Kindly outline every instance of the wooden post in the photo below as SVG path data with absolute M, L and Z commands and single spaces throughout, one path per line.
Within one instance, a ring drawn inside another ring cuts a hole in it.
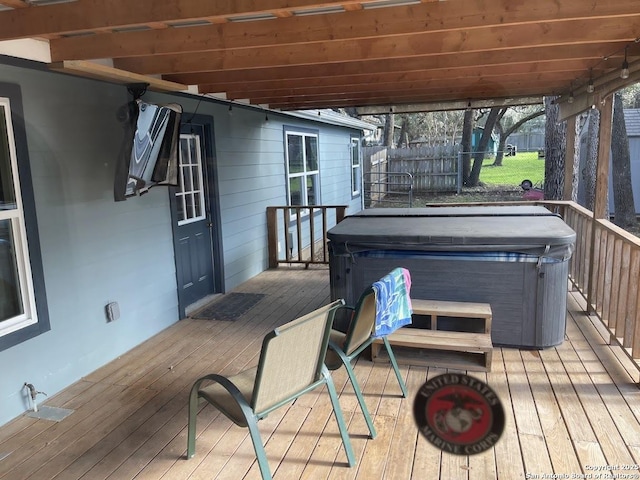
M 278 245 L 277 220 L 277 209 L 274 207 L 267 207 L 267 218 L 268 240 L 268 257 L 269 268 L 277 268 L 278 264 L 278 254 L 277 249 Z
M 591 236 L 591 246 L 589 264 L 589 285 L 587 289 L 588 294 L 587 299 L 587 313 L 592 313 L 593 297 L 593 290 L 591 287 L 595 280 L 595 274 L 596 270 L 594 266 L 595 256 L 596 219 L 606 218 L 608 209 L 608 186 L 612 129 L 613 99 L 612 94 L 603 99 L 598 108 L 600 113 L 599 135 L 598 154 L 596 172 L 596 184 Z M 605 252 L 600 252 L 601 256 Z
M 573 116 L 567 119 L 566 142 L 565 169 L 564 170 L 564 183 L 563 200 L 569 201 L 573 200 L 573 181 L 575 157 L 576 124 L 576 116 Z
M 600 114 L 599 137 L 598 155 L 596 173 L 596 186 L 594 206 L 594 218 L 606 218 L 608 210 L 607 200 L 610 160 L 610 155 L 612 130 L 613 97 L 610 95 L 605 98 L 603 103 L 599 108 Z

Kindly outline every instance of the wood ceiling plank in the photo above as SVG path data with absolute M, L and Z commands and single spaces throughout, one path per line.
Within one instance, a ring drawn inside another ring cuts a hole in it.
M 640 30 L 640 15 L 607 20 L 581 20 L 535 25 L 524 25 L 517 28 L 497 27 L 457 32 L 443 32 L 420 34 L 404 37 L 390 37 L 332 42 L 321 42 L 311 45 L 290 45 L 279 47 L 260 47 L 238 50 L 194 53 L 177 55 L 160 55 L 117 59 L 115 64 L 120 68 L 146 74 L 165 74 L 177 72 L 192 72 L 206 70 L 219 70 L 297 65 L 307 65 L 337 62 L 350 62 L 363 60 L 384 60 L 422 55 L 450 54 L 456 56 L 464 52 L 477 52 L 518 48 L 532 48 L 544 46 L 551 48 L 562 45 L 596 44 L 600 42 L 633 41 Z M 583 34 L 589 32 L 588 37 Z
M 29 7 L 30 5 L 26 2 L 22 0 L 1 0 L 0 5 L 16 9 L 20 9 Z
M 331 108 L 354 107 L 408 104 L 454 101 L 460 100 L 462 97 L 458 91 L 451 94 L 440 94 L 437 98 L 431 94 L 425 95 L 403 96 L 395 95 L 386 97 L 382 96 L 378 97 L 373 96 L 367 97 L 338 98 L 327 101 L 314 100 L 294 99 L 290 101 L 283 101 L 279 103 L 274 102 L 269 104 L 270 108 L 288 110 L 296 110 L 320 108 Z M 539 96 L 545 92 L 533 91 L 530 87 L 520 90 L 514 89 L 511 96 Z M 493 91 L 484 91 L 478 90 L 472 98 L 481 99 L 502 98 Z
M 613 0 L 590 5 L 581 0 L 569 0 L 563 3 L 552 0 L 540 0 L 533 2 L 530 8 L 514 8 L 509 0 L 489 0 L 464 4 L 465 15 L 460 15 L 460 5 L 457 0 L 442 2 L 347 12 L 339 14 L 299 16 L 268 21 L 233 23 L 218 25 L 188 27 L 167 31 L 149 31 L 121 32 L 101 37 L 63 38 L 51 43 L 53 60 L 103 58 L 210 51 L 283 45 L 334 40 L 358 39 L 464 30 L 479 28 L 486 29 L 496 25 L 504 27 L 529 24 L 552 23 L 580 19 L 599 20 L 639 15 L 638 7 L 630 8 L 628 0 Z
M 337 75 L 328 73 L 320 77 L 308 78 L 302 82 L 298 79 L 288 79 L 244 81 L 240 83 L 248 90 L 272 90 L 288 88 L 301 88 L 327 86 L 347 86 L 404 82 L 421 82 L 445 79 L 472 78 L 484 78 L 502 77 L 506 74 L 499 68 L 480 69 L 476 67 L 463 67 L 463 68 L 432 70 L 420 70 L 395 72 L 372 73 L 368 72 L 354 75 Z M 508 75 L 512 76 L 520 74 L 527 75 L 555 72 L 572 72 L 573 78 L 588 71 L 592 63 L 590 59 L 580 59 L 576 60 L 569 60 L 514 64 L 510 65 Z M 225 82 L 213 83 L 197 82 L 200 93 L 227 91 L 237 89 L 240 82 Z M 593 69 L 593 75 L 598 76 L 602 71 L 598 69 Z
M 225 0 L 213 1 L 191 0 L 138 0 L 134 1 L 126 0 L 83 0 L 79 2 L 62 3 L 23 9 L 0 12 L 0 23 L 3 27 L 0 31 L 0 40 L 45 36 L 49 34 L 69 33 L 136 26 L 156 22 L 192 21 L 197 19 L 263 14 L 285 10 L 308 9 L 363 3 L 368 1 L 336 0 L 332 1 L 304 0 Z
M 384 62 L 373 60 L 365 60 L 357 62 L 333 63 L 314 65 L 275 67 L 271 69 L 262 68 L 220 71 L 202 71 L 195 73 L 172 74 L 163 76 L 168 80 L 188 84 L 247 82 L 257 81 L 319 78 L 326 77 L 397 72 L 426 71 L 459 68 L 472 68 L 478 71 L 488 71 L 494 68 L 506 68 L 513 63 L 519 64 L 526 63 L 535 64 L 539 62 L 558 61 L 569 61 L 575 59 L 583 59 L 592 62 L 590 66 L 600 65 L 601 58 L 613 51 L 618 51 L 624 48 L 625 43 L 616 42 L 596 46 L 592 45 L 576 46 L 561 46 L 551 49 L 546 47 L 475 53 L 462 53 L 456 56 L 447 55 L 433 56 L 417 56 L 408 58 L 390 59 Z
M 439 80 L 424 80 L 420 81 L 372 82 L 363 84 L 347 85 L 300 86 L 296 88 L 285 88 L 261 90 L 252 89 L 242 85 L 236 85 L 232 88 L 223 90 L 213 89 L 208 91 L 199 89 L 201 93 L 207 93 L 224 91 L 229 99 L 264 97 L 277 97 L 319 95 L 326 95 L 398 90 L 399 91 L 415 91 L 431 89 L 442 89 L 443 83 Z M 478 84 L 492 84 L 502 87 L 506 90 L 512 85 L 520 85 L 524 83 L 533 83 L 544 84 L 559 83 L 568 84 L 575 76 L 575 72 L 555 72 L 551 73 L 533 75 L 529 74 L 513 75 L 504 75 L 500 77 L 491 77 L 494 79 L 472 77 L 448 79 L 446 83 L 446 89 L 466 89 Z

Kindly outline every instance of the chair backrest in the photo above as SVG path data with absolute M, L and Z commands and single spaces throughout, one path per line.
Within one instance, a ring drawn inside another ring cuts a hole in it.
M 343 300 L 338 300 L 277 328 L 265 336 L 263 343 L 255 381 L 252 408 L 258 415 L 266 413 L 288 402 L 320 379 L 332 323 L 336 309 L 344 304 Z
M 369 286 L 360 297 L 354 311 L 353 317 L 349 326 L 343 346 L 343 350 L 348 356 L 350 354 L 371 338 L 375 322 L 376 310 L 375 295 L 373 289 Z

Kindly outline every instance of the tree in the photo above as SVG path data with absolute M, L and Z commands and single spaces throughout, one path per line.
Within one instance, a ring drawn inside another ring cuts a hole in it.
M 483 132 L 473 156 L 474 159 L 467 185 L 471 187 L 478 186 L 481 169 L 489 142 L 494 128 L 499 116 L 501 109 L 500 107 L 492 107 L 487 117 L 484 127 Z
M 464 113 L 462 133 L 462 140 L 461 144 L 462 152 L 462 179 L 463 185 L 467 185 L 468 183 L 471 170 L 471 166 L 472 140 L 474 120 L 474 109 L 467 109 Z
M 564 179 L 564 163 L 566 148 L 566 122 L 559 122 L 559 106 L 554 103 L 555 97 L 545 97 L 545 110 L 546 114 L 545 137 L 545 174 L 544 195 L 545 199 L 552 200 L 561 200 L 563 195 Z
M 393 112 L 385 115 L 385 120 L 383 138 L 383 145 L 389 147 L 394 147 L 394 133 L 395 127 L 394 116 Z
M 584 187 L 585 197 L 584 207 L 593 211 L 595 203 L 595 185 L 597 166 L 599 142 L 599 132 L 600 114 L 598 109 L 593 108 L 588 111 L 585 128 L 587 128 L 586 139 L 586 153 L 584 157 L 585 161 L 580 167 Z
M 632 189 L 629 144 L 626 128 L 623 107 L 622 96 L 619 92 L 614 95 L 614 104 L 611 145 L 612 175 L 613 186 L 614 208 L 615 212 L 614 223 L 623 228 L 635 225 L 636 221 L 635 208 Z
M 510 135 L 517 131 L 526 123 L 542 115 L 544 115 L 545 111 L 544 109 L 540 109 L 528 114 L 505 129 L 503 124 L 504 118 L 504 112 L 500 117 L 496 125 L 496 129 L 499 135 L 499 142 L 496 156 L 493 166 L 502 166 L 503 153 L 506 145 L 506 141 Z

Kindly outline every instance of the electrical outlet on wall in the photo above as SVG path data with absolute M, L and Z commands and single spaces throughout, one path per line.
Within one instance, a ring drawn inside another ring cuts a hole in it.
M 112 322 L 119 319 L 120 317 L 120 311 L 119 304 L 116 302 L 110 302 L 105 307 L 107 319 L 108 322 Z

